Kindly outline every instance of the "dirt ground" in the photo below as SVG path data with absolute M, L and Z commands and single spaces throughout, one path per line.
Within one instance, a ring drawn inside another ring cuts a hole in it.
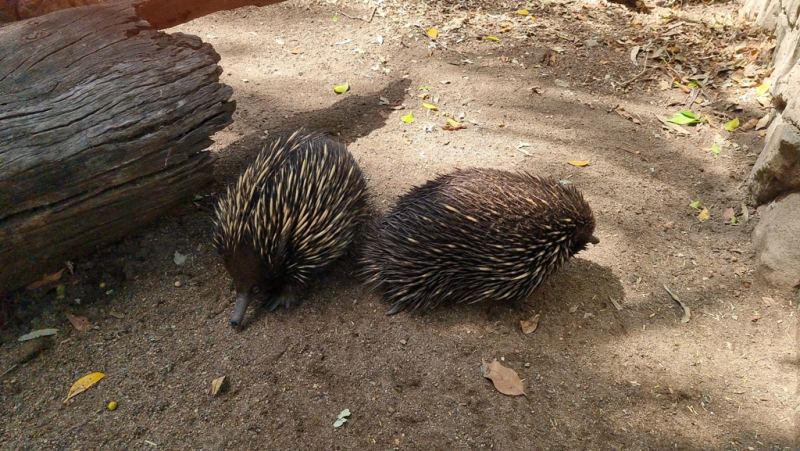
M 663 5 L 642 13 L 614 5 L 549 0 L 527 4 L 390 2 L 296 2 L 215 14 L 167 31 L 195 34 L 215 46 L 238 105 L 233 125 L 215 136 L 216 184 L 138 236 L 73 262 L 75 273 L 64 272 L 65 295 L 17 293 L 9 300 L 0 349 L 0 450 L 46 450 L 140 449 L 145 450 L 309 449 L 698 450 L 798 450 L 797 294 L 766 289 L 756 278 L 750 234 L 759 216 L 752 208 L 742 213 L 747 190 L 743 182 L 761 147 L 763 130 L 724 132 L 721 124 L 736 116 L 743 124 L 766 114 L 753 93 L 763 78 L 767 39 L 737 21 L 734 3 Z M 210 244 L 213 199 L 250 161 L 265 139 L 301 126 L 330 133 L 347 144 L 368 177 L 372 202 L 383 211 L 408 188 L 455 167 L 477 166 L 529 171 L 571 182 L 582 191 L 595 212 L 599 244 L 580 254 L 516 310 L 490 303 L 442 308 L 423 314 L 383 315 L 388 306 L 358 283 L 353 262 L 346 260 L 316 285 L 301 305 L 272 313 L 250 310 L 244 330 L 229 327 L 233 297 L 230 280 Z M 498 393 L 480 371 L 481 361 L 497 360 L 519 373 L 527 396 L 511 397 Z M 664 128 L 657 118 L 689 108 L 711 122 L 686 128 L 688 135 Z M 98 370 L 107 377 L 66 404 L 62 402 L 74 380 Z M 690 89 L 673 86 L 673 77 L 690 84 L 687 74 L 702 79 L 704 87 L 693 106 Z M 19 335 L 42 327 L 60 329 L 56 336 L 19 343 Z M 86 317 L 94 328 L 78 334 L 65 314 Z M 518 323 L 539 314 L 538 330 L 525 336 Z M 664 289 L 665 285 L 691 309 L 690 321 L 682 323 L 683 311 Z M 210 394 L 212 380 L 225 375 L 225 390 L 215 397 Z M 466 125 L 465 130 L 442 131 L 448 116 Z M 342 410 L 350 409 L 349 421 L 337 429 L 332 425 Z M 337 96 L 332 88 L 347 82 L 351 91 Z M 585 168 L 569 165 L 573 160 L 590 160 Z M 435 41 L 426 32 L 433 26 L 440 33 Z M 733 207 L 736 225 L 724 213 Z M 414 123 L 400 120 L 413 111 Z M 698 218 L 704 206 L 711 219 Z

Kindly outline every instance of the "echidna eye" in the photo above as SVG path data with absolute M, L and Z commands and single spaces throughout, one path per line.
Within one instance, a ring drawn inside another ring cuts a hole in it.
M 253 286 L 253 289 L 252 287 L 251 291 L 253 294 L 258 294 L 260 290 L 258 286 Z

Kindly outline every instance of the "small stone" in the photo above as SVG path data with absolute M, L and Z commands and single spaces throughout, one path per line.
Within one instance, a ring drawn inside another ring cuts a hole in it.
M 177 288 L 181 287 L 182 285 L 180 281 L 176 281 L 175 283 L 174 281 L 174 286 Z
M 403 339 L 401 339 L 400 342 L 402 345 L 406 345 L 407 344 L 407 340 Z
M 734 256 L 732 257 L 731 258 L 731 262 L 737 262 L 738 260 L 739 259 L 735 256 Z
M 589 39 L 584 41 L 584 45 L 588 48 L 591 48 L 596 47 L 600 45 L 598 41 L 593 39 Z

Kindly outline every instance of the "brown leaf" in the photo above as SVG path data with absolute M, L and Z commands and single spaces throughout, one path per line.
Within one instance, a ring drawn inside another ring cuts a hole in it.
M 217 396 L 220 392 L 224 391 L 225 385 L 226 376 L 222 376 L 211 381 L 211 387 L 212 385 L 211 392 L 212 396 Z
M 71 313 L 66 313 L 66 315 L 73 326 L 77 331 L 81 333 L 92 328 L 91 324 L 87 318 L 70 314 Z
M 511 396 L 525 395 L 523 389 L 521 380 L 515 371 L 503 366 L 496 359 L 491 363 L 488 364 L 482 359 L 482 371 L 484 377 L 491 379 L 496 389 L 502 393 Z
M 523 333 L 527 335 L 533 333 L 537 329 L 539 322 L 540 316 L 541 315 L 537 314 L 528 320 L 521 320 L 520 323 Z
M 575 160 L 573 161 L 568 161 L 567 163 L 574 166 L 579 167 L 584 167 L 588 165 L 589 164 L 589 160 Z
M 735 213 L 734 208 L 730 207 L 727 209 L 726 209 L 723 215 L 723 219 L 726 221 L 731 220 L 729 219 L 735 215 Z
M 63 269 L 55 273 L 49 274 L 45 274 L 41 280 L 32 283 L 26 287 L 26 290 L 31 291 L 37 290 L 48 291 L 56 287 L 64 270 Z

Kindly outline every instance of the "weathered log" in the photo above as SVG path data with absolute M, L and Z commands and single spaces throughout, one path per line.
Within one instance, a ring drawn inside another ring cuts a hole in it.
M 135 0 L 134 3 L 140 18 L 147 20 L 156 29 L 168 28 L 214 12 L 233 9 L 245 6 L 265 6 L 277 3 L 285 0 Z M 63 9 L 92 4 L 107 3 L 111 0 L 0 0 L 0 23 L 3 23 L 32 18 Z
M 212 143 L 210 135 L 231 123 L 235 102 L 229 100 L 233 89 L 219 82 L 219 57 L 211 46 L 191 35 L 160 33 L 138 18 L 131 4 L 115 3 L 69 9 L 0 27 L 0 291 L 6 293 L 63 266 L 64 260 L 76 258 L 137 231 L 171 208 L 186 199 L 211 180 L 212 155 L 202 151 Z

